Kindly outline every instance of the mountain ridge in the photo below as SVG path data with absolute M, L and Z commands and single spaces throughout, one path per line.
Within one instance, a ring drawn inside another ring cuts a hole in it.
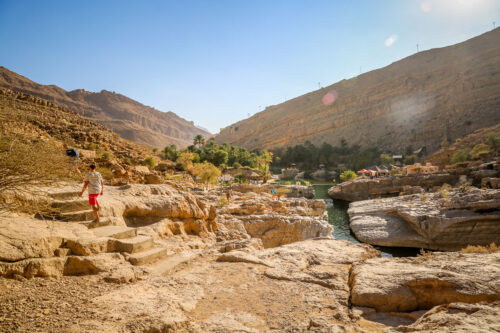
M 215 139 L 219 143 L 227 142 L 251 149 L 270 149 L 289 146 L 308 141 L 318 145 L 324 142 L 337 145 L 343 137 L 351 144 L 358 144 L 362 146 L 376 145 L 385 150 L 395 152 L 404 152 L 406 148 L 426 146 L 428 153 L 437 150 L 443 138 L 450 141 L 484 127 L 500 122 L 500 72 L 500 29 L 498 28 L 484 34 L 451 46 L 423 51 L 397 61 L 389 65 L 302 95 L 280 104 L 271 106 L 249 118 L 240 121 L 221 130 Z M 326 94 L 332 92 L 335 100 L 332 105 L 326 105 L 321 102 Z
M 194 122 L 186 120 L 171 111 L 163 112 L 142 104 L 124 95 L 103 89 L 99 92 L 92 92 L 81 89 L 68 91 L 55 85 L 41 85 L 0 65 L 0 87 L 6 88 L 42 98 L 68 108 L 86 117 L 94 119 L 125 138 L 138 143 L 161 148 L 173 143 L 181 147 L 190 145 L 194 136 L 198 134 L 208 137 L 210 133 L 195 126 Z

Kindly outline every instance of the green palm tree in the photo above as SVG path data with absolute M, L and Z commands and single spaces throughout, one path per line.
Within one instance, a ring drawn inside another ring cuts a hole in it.
M 204 137 L 200 134 L 196 135 L 193 141 L 194 146 L 195 145 L 199 145 L 197 146 L 200 147 L 204 145 L 206 141 Z

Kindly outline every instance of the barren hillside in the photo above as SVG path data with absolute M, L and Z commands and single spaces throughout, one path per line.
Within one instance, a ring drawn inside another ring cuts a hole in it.
M 380 148 L 395 153 L 404 152 L 407 147 L 417 148 L 425 146 L 428 153 L 436 151 L 445 137 L 451 142 L 480 128 L 500 123 L 500 28 L 452 46 L 420 52 L 383 68 L 369 72 L 348 80 L 343 80 L 332 85 L 274 106 L 267 107 L 264 111 L 223 129 L 215 140 L 220 143 L 226 142 L 254 149 L 284 147 L 310 141 L 315 144 L 326 142 L 337 146 L 343 137 L 350 144 L 359 144 L 363 146 L 376 145 Z
M 199 133 L 208 137 L 209 133 L 196 127 L 193 122 L 188 121 L 171 112 L 161 112 L 153 108 L 144 105 L 123 95 L 104 90 L 98 93 L 91 92 L 80 89 L 67 91 L 54 85 L 41 85 L 7 69 L 0 66 L 0 86 L 16 91 L 43 98 L 68 108 L 86 117 L 92 118 L 119 134 L 124 138 L 154 147 L 162 148 L 169 144 L 175 144 L 182 147 L 192 144 L 192 138 Z

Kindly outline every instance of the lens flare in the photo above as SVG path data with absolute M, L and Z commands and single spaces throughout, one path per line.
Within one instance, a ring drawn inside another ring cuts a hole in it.
M 429 2 L 422 2 L 421 5 L 421 10 L 424 12 L 430 12 L 431 8 L 431 6 Z
M 327 106 L 331 105 L 336 101 L 338 94 L 337 96 L 337 92 L 332 90 L 324 95 L 322 98 L 322 103 Z
M 385 43 L 384 43 L 386 47 L 391 47 L 396 41 L 398 37 L 397 35 L 394 35 L 390 36 L 390 37 L 386 39 Z

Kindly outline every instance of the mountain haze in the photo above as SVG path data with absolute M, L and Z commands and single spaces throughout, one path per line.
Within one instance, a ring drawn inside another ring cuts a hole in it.
M 425 146 L 428 153 L 437 150 L 444 138 L 451 141 L 473 132 L 477 129 L 500 123 L 500 27 L 479 36 L 452 46 L 420 52 L 384 67 L 312 92 L 277 105 L 271 106 L 249 118 L 224 128 L 215 138 L 218 143 L 226 142 L 252 149 L 268 149 L 291 146 L 308 141 L 318 145 L 324 142 L 337 145 L 343 137 L 350 144 L 358 144 L 362 146 L 376 146 L 388 152 L 401 153 L 408 147 L 418 148 Z M 328 96 L 324 98 L 328 92 L 335 96 L 334 104 L 328 105 Z
M 129 140 L 154 147 L 162 148 L 170 144 L 175 144 L 182 147 L 192 144 L 193 137 L 199 134 L 208 137 L 210 133 L 195 126 L 193 122 L 188 121 L 171 112 L 162 112 L 117 93 L 104 90 L 98 93 L 86 91 L 82 89 L 67 91 L 55 85 L 41 85 L 7 69 L 0 66 L 0 87 L 6 88 L 42 98 L 68 108 L 86 117 L 92 118 Z

